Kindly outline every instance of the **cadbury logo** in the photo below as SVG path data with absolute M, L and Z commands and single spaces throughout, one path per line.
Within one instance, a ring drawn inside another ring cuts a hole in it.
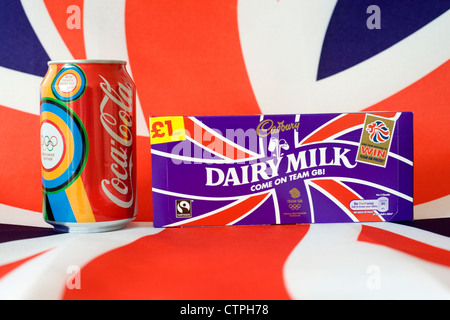
M 101 183 L 102 189 L 107 197 L 117 205 L 123 208 L 128 208 L 132 206 L 134 197 L 131 178 L 132 176 L 132 168 L 133 164 L 131 147 L 133 142 L 132 131 L 132 118 L 131 116 L 133 104 L 133 95 L 132 88 L 128 85 L 124 85 L 118 82 L 118 92 L 112 88 L 108 81 L 100 75 L 98 76 L 105 81 L 100 83 L 100 87 L 105 94 L 100 105 L 100 120 L 105 130 L 111 137 L 111 150 L 110 154 L 113 161 L 110 167 L 114 177 L 109 180 L 104 178 Z M 109 100 L 120 108 L 117 118 L 106 110 Z
M 284 121 L 278 122 L 276 126 L 271 119 L 267 119 L 262 121 L 261 121 L 257 127 L 256 130 L 257 135 L 261 137 L 265 137 L 269 135 L 270 134 L 277 134 L 277 133 L 295 129 L 297 132 L 299 129 L 299 122 L 285 124 Z

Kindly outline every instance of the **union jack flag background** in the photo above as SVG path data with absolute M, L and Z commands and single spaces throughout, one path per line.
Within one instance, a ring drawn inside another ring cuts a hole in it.
M 3 142 L 0 154 L 0 299 L 407 299 L 450 299 L 450 137 L 449 133 L 450 113 L 450 0 L 360 1 L 229 0 L 219 1 L 197 0 L 8 0 L 0 2 L 0 134 Z M 386 222 L 192 228 L 153 228 L 149 124 L 149 116 L 349 112 L 356 111 L 414 111 L 414 221 L 399 223 Z M 137 87 L 137 123 L 138 217 L 126 229 L 97 234 L 59 234 L 43 221 L 39 139 L 39 88 L 49 61 L 60 59 L 124 59 Z

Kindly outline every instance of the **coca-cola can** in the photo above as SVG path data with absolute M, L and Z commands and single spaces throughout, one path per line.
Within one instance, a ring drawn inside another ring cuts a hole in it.
M 70 60 L 48 62 L 49 67 L 41 85 L 40 94 L 41 165 L 43 198 L 43 218 L 58 231 L 69 232 L 99 232 L 119 229 L 135 218 L 137 212 L 136 191 L 136 127 L 135 112 L 136 90 L 132 79 L 126 70 L 126 62 L 115 60 Z

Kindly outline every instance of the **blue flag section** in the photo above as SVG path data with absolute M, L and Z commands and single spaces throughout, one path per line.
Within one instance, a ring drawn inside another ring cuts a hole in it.
M 371 1 L 367 0 L 359 1 L 339 0 L 336 4 L 328 26 L 323 44 L 317 76 L 317 81 L 326 78 L 356 65 L 382 52 L 401 41 L 440 16 L 450 9 L 450 2 L 438 0 L 423 1 L 417 0 L 397 1 L 381 0 Z
M 10 0 L 0 2 L 0 28 L 1 32 L 0 37 L 0 66 L 22 72 L 40 76 L 44 76 L 47 71 L 47 63 L 50 59 L 35 33 L 25 13 L 20 1 Z

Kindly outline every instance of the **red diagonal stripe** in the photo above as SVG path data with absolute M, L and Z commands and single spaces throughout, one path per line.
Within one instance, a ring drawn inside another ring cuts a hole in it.
M 382 245 L 408 254 L 427 261 L 450 267 L 450 251 L 441 248 L 435 247 L 419 241 L 388 231 L 370 226 L 362 225 L 362 229 L 358 238 L 358 241 L 362 241 L 370 243 Z
M 309 230 L 309 225 L 276 225 L 274 226 L 245 226 L 202 228 L 168 228 L 157 234 L 141 238 L 130 244 L 108 252 L 96 258 L 83 267 L 81 271 L 82 290 L 73 290 L 65 289 L 63 299 L 191 299 L 234 299 L 290 299 L 283 277 L 283 267 L 288 256 Z
M 184 226 L 191 226 L 220 225 L 226 225 L 244 215 L 258 205 L 265 199 L 269 192 L 257 195 L 256 195 L 225 209 L 214 214 L 201 219 L 190 222 L 182 225 Z
M 39 125 L 39 116 L 11 109 L 6 107 L 0 106 L 0 135 L 2 138 L 2 150 L 0 172 L 0 181 L 2 181 L 2 189 L 0 193 L 0 203 L 35 211 L 41 211 L 42 207 L 42 191 L 40 167 L 40 148 Z
M 19 267 L 28 261 L 48 251 L 49 250 L 46 250 L 44 251 L 31 256 L 14 262 L 4 265 L 0 266 L 0 279 L 7 274 L 15 269 Z

